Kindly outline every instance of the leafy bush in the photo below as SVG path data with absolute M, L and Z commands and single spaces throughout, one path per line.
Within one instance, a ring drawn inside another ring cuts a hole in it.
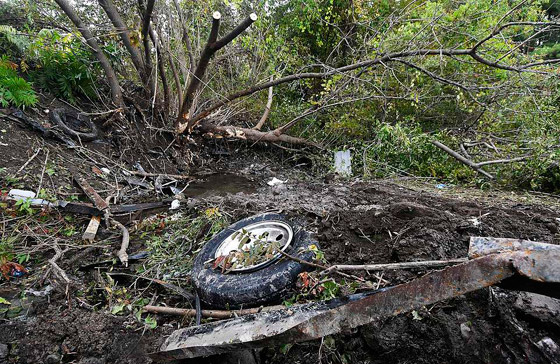
M 95 98 L 96 67 L 91 54 L 73 34 L 69 34 L 63 37 L 60 33 L 54 30 L 42 29 L 29 47 L 29 56 L 36 62 L 35 69 L 30 72 L 31 77 L 37 86 L 43 89 L 48 90 L 57 96 L 65 99 L 74 104 L 79 96 Z
M 37 97 L 30 83 L 18 76 L 17 71 L 18 65 L 9 61 L 4 57 L 0 61 L 0 105 L 7 107 L 12 105 L 18 107 L 23 107 L 32 106 L 37 103 Z

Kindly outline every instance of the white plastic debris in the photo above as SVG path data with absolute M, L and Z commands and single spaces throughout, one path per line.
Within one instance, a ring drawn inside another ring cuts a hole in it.
M 49 295 L 53 291 L 53 287 L 51 285 L 47 285 L 44 289 L 39 291 L 37 290 L 31 289 L 25 290 L 25 293 L 29 295 L 32 295 L 38 297 L 45 297 Z
M 286 180 L 281 180 L 275 177 L 274 177 L 269 181 L 266 183 L 270 186 L 274 186 L 283 184 L 287 182 L 287 178 Z
M 36 196 L 35 192 L 26 190 L 17 189 L 13 189 L 8 192 L 8 196 L 11 197 L 16 200 L 27 199 L 32 199 L 36 197 Z
M 478 217 L 472 217 L 468 219 L 473 225 L 473 226 L 477 227 L 481 225 L 482 221 L 481 220 L 482 218 L 489 215 L 491 213 L 486 213 Z
M 180 201 L 177 199 L 176 199 L 172 201 L 170 208 L 170 210 L 175 210 L 179 208 L 180 206 Z
M 345 150 L 341 151 L 335 151 L 335 172 L 340 175 L 348 177 L 352 175 L 351 164 L 351 155 L 350 150 Z
M 56 206 L 52 203 L 44 199 L 34 197 L 36 196 L 35 192 L 31 191 L 17 189 L 13 189 L 8 192 L 8 197 L 13 200 L 17 201 L 22 200 L 29 200 L 31 206 Z
M 473 226 L 477 227 L 480 226 L 481 222 L 478 218 L 474 217 L 468 219 L 473 225 Z

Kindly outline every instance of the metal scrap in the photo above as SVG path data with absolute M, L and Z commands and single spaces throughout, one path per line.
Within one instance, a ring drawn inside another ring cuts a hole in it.
M 542 293 L 558 292 L 558 283 L 560 282 L 559 251 L 547 244 L 533 242 L 515 245 L 494 239 L 485 238 L 490 248 L 485 247 L 485 241 L 474 237 L 471 256 L 478 256 L 470 261 L 431 273 L 404 284 L 379 290 L 346 297 L 325 302 L 300 305 L 281 311 L 251 315 L 217 323 L 213 323 L 176 330 L 152 357 L 159 360 L 172 360 L 214 355 L 231 351 L 312 340 L 347 330 L 384 318 L 411 311 L 427 305 L 458 296 L 486 287 L 498 284 L 504 284 L 510 288 L 527 290 Z M 526 247 L 518 249 L 510 249 L 509 246 Z M 542 283 L 551 287 L 543 289 Z

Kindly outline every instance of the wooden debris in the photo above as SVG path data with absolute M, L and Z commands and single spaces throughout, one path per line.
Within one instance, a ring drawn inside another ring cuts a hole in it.
M 273 306 L 236 310 L 201 310 L 201 316 L 207 318 L 226 319 L 231 318 L 264 312 L 269 312 L 283 310 L 287 309 L 287 307 L 282 305 Z M 187 309 L 148 305 L 143 307 L 144 312 L 153 313 L 183 316 L 196 317 L 196 309 Z
M 80 177 L 73 177 L 75 181 L 87 196 L 94 204 L 98 209 L 102 211 L 108 209 L 109 205 L 93 188 L 84 178 Z
M 82 239 L 88 242 L 93 242 L 97 233 L 100 224 L 101 218 L 100 216 L 93 216 L 90 221 L 82 237 Z

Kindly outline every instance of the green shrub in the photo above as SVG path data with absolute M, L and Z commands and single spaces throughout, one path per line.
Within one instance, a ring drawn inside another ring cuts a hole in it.
M 84 96 L 95 99 L 96 63 L 92 61 L 92 54 L 72 33 L 64 36 L 54 30 L 42 29 L 29 47 L 29 56 L 36 64 L 30 75 L 37 87 L 47 90 L 55 95 L 75 104 L 77 97 Z
M 24 108 L 28 106 L 34 106 L 37 102 L 37 97 L 30 83 L 18 76 L 17 71 L 18 66 L 15 63 L 8 61 L 5 57 L 0 60 L 0 104 L 2 107 L 15 106 Z

